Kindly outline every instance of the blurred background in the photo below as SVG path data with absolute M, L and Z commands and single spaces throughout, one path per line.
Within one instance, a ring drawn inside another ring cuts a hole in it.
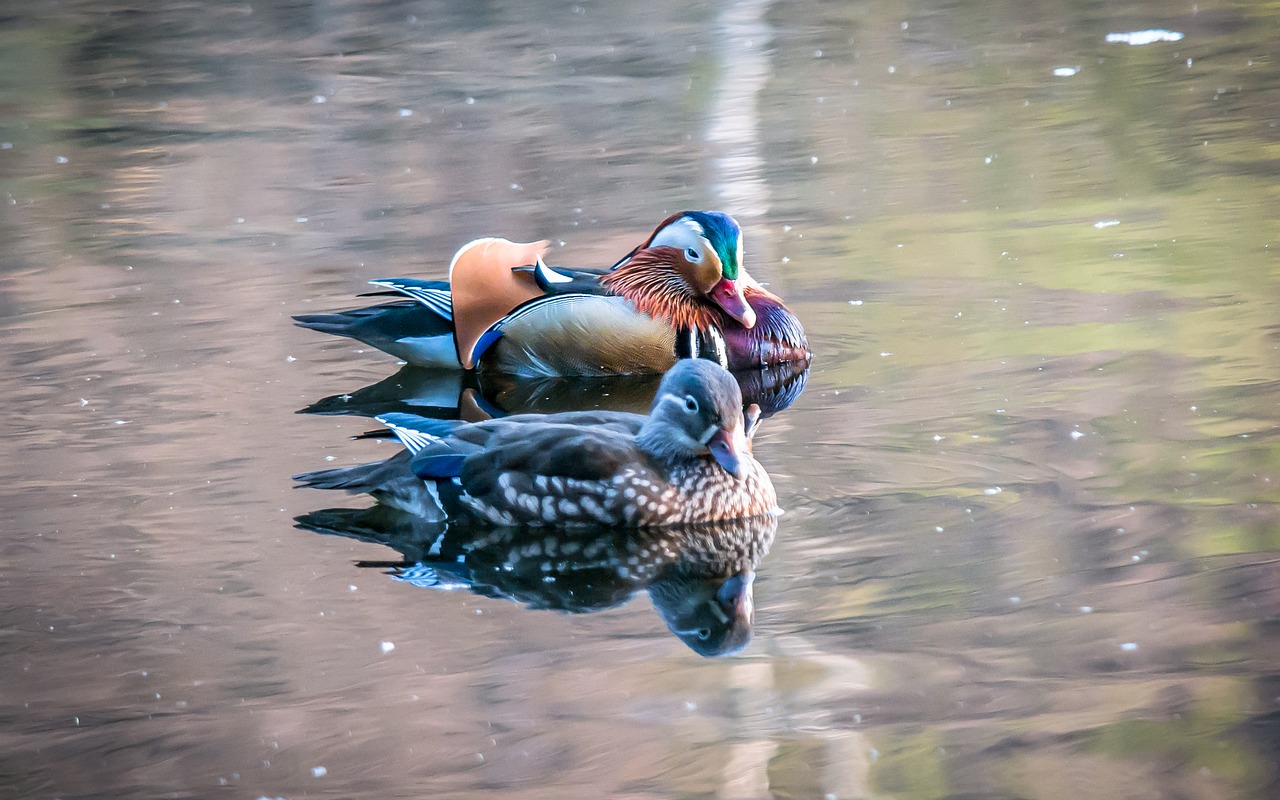
M 0 450 L 0 797 L 871 798 L 1271 798 L 1280 790 L 1280 10 L 1265 2 L 840 2 L 836 0 L 432 2 L 119 2 L 0 3 L 0 373 L 9 409 Z M 388 547 L 294 528 L 295 515 L 368 501 L 291 488 L 292 473 L 383 458 L 394 450 L 346 438 L 374 425 L 359 416 L 294 414 L 323 397 L 349 394 L 394 374 L 395 361 L 360 344 L 293 328 L 289 315 L 354 307 L 372 277 L 443 277 L 454 249 L 476 236 L 551 239 L 555 263 L 608 265 L 637 244 L 670 212 L 723 208 L 744 226 L 748 268 L 804 320 L 815 357 L 805 393 L 764 425 L 755 445 L 787 509 L 755 584 L 755 641 L 738 657 L 705 660 L 671 637 L 645 595 L 598 614 L 564 615 L 466 591 L 437 592 L 359 564 L 398 558 Z

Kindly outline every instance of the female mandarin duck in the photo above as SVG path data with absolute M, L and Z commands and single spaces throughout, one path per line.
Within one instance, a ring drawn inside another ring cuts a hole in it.
M 404 444 L 407 451 L 384 462 L 303 474 L 294 478 L 306 486 L 372 494 L 380 501 L 434 520 L 463 515 L 501 526 L 665 526 L 752 517 L 776 511 L 776 494 L 769 477 L 751 453 L 750 441 L 759 415 L 753 405 L 744 418 L 739 386 L 730 373 L 707 359 L 681 360 L 664 376 L 647 416 L 620 412 L 570 412 L 548 415 L 520 415 L 470 424 L 391 414 L 380 418 Z
M 452 261 L 448 282 L 389 279 L 371 283 L 412 298 L 342 313 L 295 316 L 300 326 L 357 339 L 415 365 L 537 376 L 663 373 L 680 358 L 703 356 L 734 370 L 810 359 L 803 327 L 779 299 L 752 279 L 743 268 L 742 234 L 736 220 L 721 212 L 687 211 L 665 219 L 644 242 L 609 269 L 552 269 L 541 263 L 547 242 L 522 244 L 494 238 L 475 240 L 459 250 Z

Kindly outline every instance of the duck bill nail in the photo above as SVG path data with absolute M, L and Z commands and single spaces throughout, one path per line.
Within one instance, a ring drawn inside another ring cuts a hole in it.
M 733 432 L 719 429 L 708 442 L 707 447 L 715 461 L 728 473 L 737 478 L 741 478 L 743 474 L 742 461 L 738 452 L 733 443 Z
M 753 613 L 753 594 L 752 585 L 754 578 L 754 573 L 750 571 L 733 575 L 727 579 L 717 592 L 717 600 L 727 616 L 750 621 Z
M 736 282 L 722 277 L 712 288 L 710 294 L 712 301 L 722 309 L 731 317 L 739 322 L 746 328 L 752 328 L 756 321 L 756 314 L 754 310 L 745 300 L 741 286 Z

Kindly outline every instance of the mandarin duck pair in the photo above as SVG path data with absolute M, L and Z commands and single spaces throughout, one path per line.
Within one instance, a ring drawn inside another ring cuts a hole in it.
M 646 240 L 608 269 L 549 267 L 542 260 L 548 242 L 522 244 L 492 237 L 467 243 L 453 258 L 448 281 L 425 281 L 401 278 L 371 281 L 383 290 L 374 294 L 404 295 L 405 299 L 341 313 L 297 315 L 295 319 L 302 327 L 357 339 L 416 366 L 529 376 L 587 376 L 664 373 L 681 358 L 706 358 L 733 370 L 808 361 L 810 357 L 802 325 L 780 300 L 749 276 L 744 267 L 741 228 L 730 215 L 713 211 L 687 211 L 665 219 Z
M 776 493 L 767 473 L 751 453 L 751 442 L 760 414 L 755 404 L 743 412 L 740 388 L 731 373 L 707 359 L 679 360 L 662 379 L 647 416 L 623 412 L 591 411 L 517 415 L 474 423 L 428 419 L 405 414 L 387 414 L 379 417 L 406 449 L 383 462 L 295 475 L 303 486 L 372 494 L 378 501 L 434 522 L 449 519 L 501 526 L 538 527 L 606 526 L 636 528 L 692 524 L 776 514 Z

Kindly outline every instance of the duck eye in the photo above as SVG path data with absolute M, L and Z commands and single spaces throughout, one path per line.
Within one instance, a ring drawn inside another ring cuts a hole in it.
M 697 413 L 699 410 L 699 405 L 697 400 L 691 395 L 687 395 L 685 399 L 685 406 L 688 411 L 692 413 Z
M 710 629 L 706 628 L 700 628 L 697 633 L 699 639 L 705 641 L 709 639 L 711 634 Z
M 700 262 L 702 258 L 701 253 L 696 249 L 692 247 L 686 249 L 685 254 L 688 260 L 692 262 Z

